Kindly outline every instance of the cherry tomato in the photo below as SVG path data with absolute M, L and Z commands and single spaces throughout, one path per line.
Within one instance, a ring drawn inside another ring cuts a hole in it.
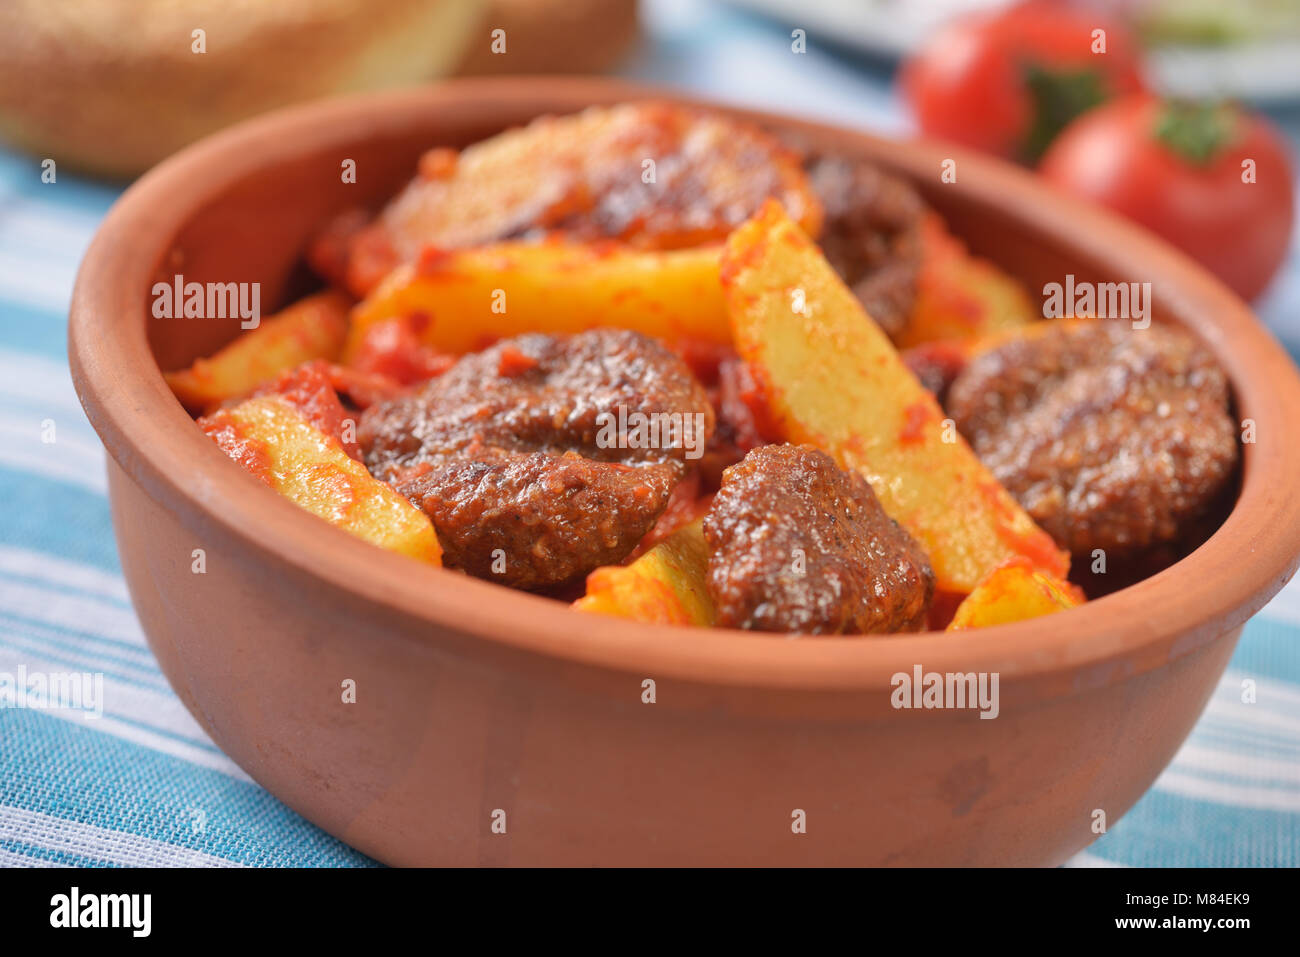
M 1024 162 L 1035 162 L 1058 132 L 1080 113 L 1113 97 L 1143 89 L 1136 45 L 1123 27 L 1096 15 L 1050 0 L 1034 0 L 999 10 L 960 18 L 938 31 L 903 68 L 901 86 L 923 133 Z
M 1171 102 L 1140 95 L 1110 103 L 1080 118 L 1061 135 L 1043 159 L 1040 173 L 1063 190 L 1112 208 L 1157 233 L 1202 263 L 1245 299 L 1252 299 L 1263 290 L 1286 256 L 1293 222 L 1293 172 L 1284 140 L 1264 118 L 1228 104 Z

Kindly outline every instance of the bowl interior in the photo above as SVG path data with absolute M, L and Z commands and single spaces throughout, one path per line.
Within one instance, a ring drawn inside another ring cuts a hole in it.
M 626 97 L 605 93 L 603 97 L 525 99 L 514 97 L 475 115 L 440 116 L 433 113 L 403 129 L 340 131 L 330 142 L 255 165 L 208 196 L 189 213 L 156 266 L 154 281 L 170 281 L 178 271 L 190 282 L 259 282 L 264 314 L 322 285 L 302 260 L 308 240 L 335 214 L 356 207 L 376 209 L 411 180 L 421 153 L 434 146 L 463 147 L 545 113 L 565 114 L 599 101 L 618 102 Z M 925 175 L 921 157 L 897 143 L 781 117 L 759 117 L 761 124 L 773 132 L 797 132 L 801 141 L 845 155 L 867 158 L 907 178 L 974 252 L 991 259 L 1025 283 L 1031 294 L 1049 282 L 1060 282 L 1068 271 L 1079 281 L 1137 279 L 1137 275 L 1116 276 L 1113 257 L 1092 257 L 1067 235 L 1043 231 L 1016 201 L 990 205 L 985 191 L 955 187 L 940 177 L 941 149 L 934 153 L 931 175 Z M 209 354 L 242 332 L 236 318 L 183 322 L 151 316 L 146 317 L 148 343 L 160 370 L 173 370 Z M 966 156 L 958 169 L 978 180 L 987 179 L 988 161 Z M 1163 319 L 1181 322 L 1179 312 L 1156 291 L 1156 305 Z M 357 181 L 346 184 L 340 174 L 345 160 L 356 162 Z

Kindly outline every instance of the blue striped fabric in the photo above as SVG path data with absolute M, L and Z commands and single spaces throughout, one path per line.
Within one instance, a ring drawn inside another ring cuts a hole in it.
M 104 675 L 102 718 L 66 711 L 0 709 L 0 864 L 132 865 L 145 864 L 369 866 L 372 862 L 295 815 L 254 783 L 210 742 L 169 689 L 142 637 L 121 579 L 106 504 L 102 451 L 73 394 L 66 366 L 65 318 L 73 275 L 87 242 L 117 192 L 60 173 L 55 184 L 42 184 L 35 161 L 0 152 L 0 502 L 0 672 L 90 672 Z M 1300 585 L 1294 582 L 1250 624 L 1217 693 L 1189 741 L 1146 797 L 1074 865 L 1297 865 L 1300 857 Z M 806 60 L 790 61 L 783 33 L 714 8 L 652 4 L 650 27 L 660 38 L 659 56 L 635 63 L 634 75 L 659 82 L 688 83 L 704 93 L 810 111 L 892 130 L 902 124 L 883 83 L 813 50 Z M 1286 277 L 1263 306 L 1263 314 L 1296 352 L 1300 342 L 1300 318 L 1300 258 L 1293 254 Z M 1241 703 L 1244 679 L 1255 682 L 1257 702 Z M 760 78 L 748 71 L 742 84 L 741 65 L 768 63 Z M 53 422 L 55 442 L 44 441 Z
M 374 862 L 308 823 L 267 793 L 213 745 L 168 687 L 142 635 L 120 574 L 105 496 L 104 453 L 73 392 L 66 361 L 66 314 L 75 269 L 100 219 L 118 191 L 58 174 L 55 184 L 42 184 L 36 162 L 0 151 L 0 503 L 0 674 L 89 672 L 103 675 L 103 715 L 95 718 L 73 710 L 0 709 L 0 864 L 53 865 L 371 866 Z

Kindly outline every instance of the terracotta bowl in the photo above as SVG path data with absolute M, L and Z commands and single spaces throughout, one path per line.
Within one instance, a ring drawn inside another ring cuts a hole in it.
M 193 425 L 160 376 L 236 336 L 237 321 L 152 319 L 149 289 L 158 278 L 261 282 L 265 309 L 310 287 L 301 259 L 306 238 L 334 211 L 394 193 L 430 144 L 463 145 L 531 117 L 655 93 L 603 80 L 456 81 L 431 89 L 328 102 L 275 114 L 206 139 L 141 179 L 108 214 L 80 269 L 71 312 L 70 359 L 78 392 L 109 453 L 110 500 L 124 571 L 144 628 L 169 682 L 217 744 L 271 793 L 342 840 L 389 864 L 824 864 L 1057 864 L 1095 839 L 1096 809 L 1111 826 L 1152 783 L 1192 728 L 1230 657 L 1242 626 L 1294 573 L 1300 548 L 1300 445 L 1294 441 L 1300 382 L 1291 361 L 1238 298 L 1180 254 L 1109 216 L 1050 194 L 1025 172 L 940 145 L 902 143 L 765 114 L 741 114 L 878 162 L 908 177 L 974 247 L 1036 287 L 1065 277 L 1152 281 L 1158 318 L 1192 329 L 1217 355 L 1233 382 L 1239 415 L 1255 420 L 1258 443 L 1246 446 L 1241 496 L 1221 529 L 1190 557 L 1137 585 L 1055 617 L 955 636 L 933 634 L 863 639 L 787 638 L 650 626 L 578 615 L 563 605 L 386 554 L 300 511 L 236 467 Z M 986 672 L 1000 675 L 1000 714 L 893 709 L 891 677 L 919 666 L 934 672 Z M 957 183 L 940 183 L 941 160 L 957 159 Z M 340 183 L 343 159 L 357 161 L 358 183 Z M 193 574 L 194 549 L 205 550 L 206 573 Z M 343 703 L 342 684 L 355 681 L 356 703 Z M 802 810 L 807 832 L 791 827 Z

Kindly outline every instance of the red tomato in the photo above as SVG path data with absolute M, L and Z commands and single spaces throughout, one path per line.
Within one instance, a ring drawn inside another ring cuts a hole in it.
M 1058 132 L 1080 113 L 1114 96 L 1142 89 L 1136 45 L 1124 28 L 1097 15 L 1048 0 L 1034 0 L 1007 8 L 957 19 L 937 32 L 902 69 L 901 86 L 923 133 L 1026 162 L 1035 162 Z M 1104 30 L 1104 53 L 1100 49 L 1103 39 L 1093 33 Z
M 1202 263 L 1245 299 L 1252 299 L 1262 291 L 1287 254 L 1293 219 L 1293 174 L 1285 142 L 1264 118 L 1231 105 L 1174 103 L 1139 95 L 1108 104 L 1079 119 L 1064 132 L 1044 158 L 1040 173 L 1063 189 L 1111 208 L 1157 233 Z

